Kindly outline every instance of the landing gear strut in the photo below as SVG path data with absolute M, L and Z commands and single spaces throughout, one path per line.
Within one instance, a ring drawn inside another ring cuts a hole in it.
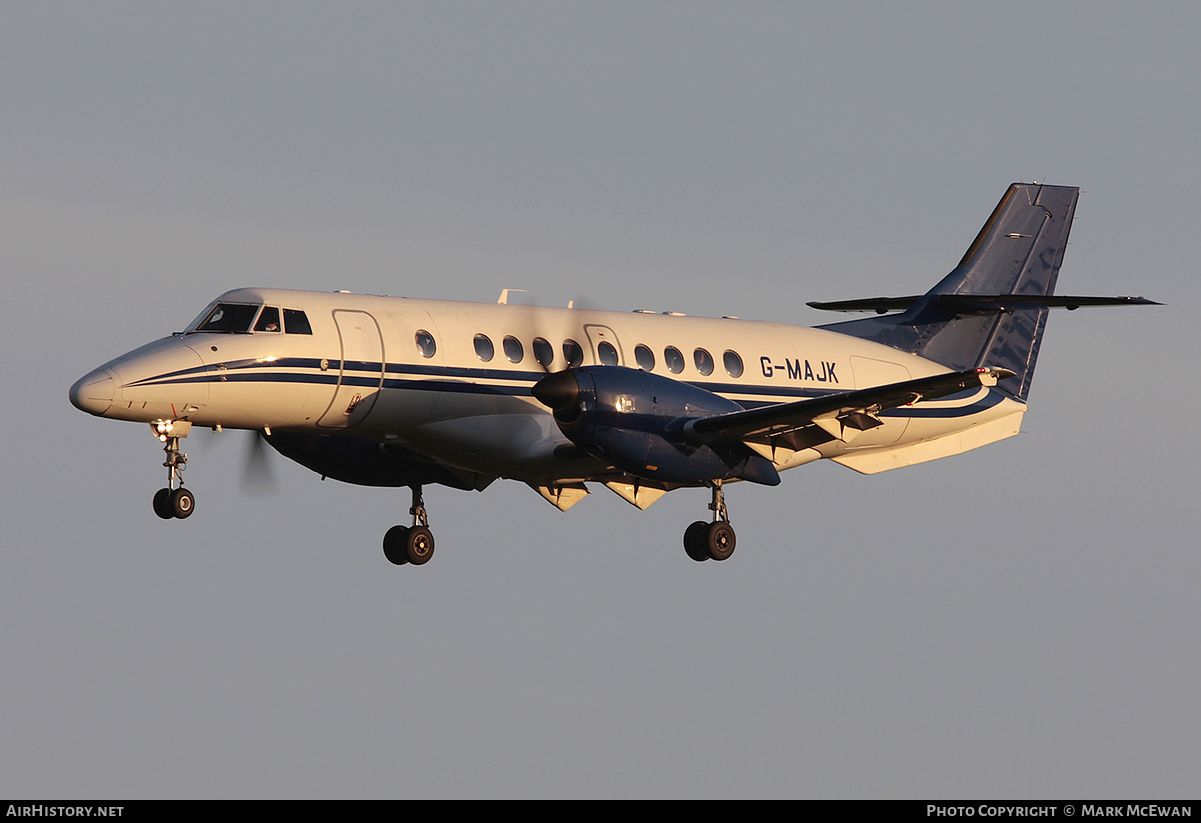
M 179 440 L 190 430 L 190 424 L 162 422 L 151 424 L 152 428 L 164 445 L 166 460 L 163 465 L 168 469 L 168 484 L 153 495 L 153 511 L 162 519 L 186 518 L 194 512 L 195 499 L 192 493 L 183 487 L 182 472 L 186 468 L 187 456 L 179 450 Z
M 413 517 L 413 526 L 396 525 L 389 529 L 383 539 L 383 550 L 386 558 L 392 563 L 398 565 L 410 564 L 420 565 L 429 561 L 434 551 L 434 538 L 428 526 L 428 520 L 420 486 L 413 486 L 410 513 Z
M 698 521 L 691 524 L 684 533 L 684 548 L 689 557 L 694 560 L 700 562 L 710 559 L 721 561 L 729 558 L 736 547 L 736 536 L 733 528 L 729 523 L 721 481 L 715 481 L 712 485 L 712 498 L 709 507 L 714 513 L 712 522 Z

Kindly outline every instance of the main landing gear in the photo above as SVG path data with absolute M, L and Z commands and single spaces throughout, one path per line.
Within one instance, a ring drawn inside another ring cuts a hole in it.
M 413 486 L 410 513 L 413 517 L 413 525 L 409 527 L 397 525 L 388 530 L 383 539 L 383 550 L 386 558 L 392 563 L 398 565 L 410 564 L 420 565 L 429 561 L 434 551 L 434 538 L 428 526 L 428 518 L 424 505 L 420 486 Z
M 153 495 L 153 507 L 155 514 L 164 519 L 186 518 L 194 512 L 195 500 L 193 494 L 183 487 L 182 472 L 186 468 L 187 456 L 179 450 L 179 439 L 187 434 L 190 424 L 182 425 L 178 422 L 164 422 L 151 424 L 156 434 L 164 444 L 164 450 L 167 456 L 163 465 L 168 469 L 168 483 L 166 487 L 159 490 Z
M 729 523 L 721 481 L 715 481 L 712 486 L 712 499 L 709 507 L 714 513 L 712 522 L 696 521 L 686 529 L 683 540 L 685 551 L 691 559 L 700 562 L 711 559 L 720 561 L 730 558 L 736 546 L 736 536 L 733 528 Z

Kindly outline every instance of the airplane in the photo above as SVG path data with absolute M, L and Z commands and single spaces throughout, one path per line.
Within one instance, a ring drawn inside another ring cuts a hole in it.
M 1010 185 L 958 265 L 922 296 L 808 303 L 817 309 L 875 314 L 811 328 L 729 317 L 700 319 L 673 312 L 620 312 L 510 305 L 506 288 L 497 303 L 456 302 L 334 292 L 242 287 L 222 294 L 181 331 L 128 352 L 86 374 L 69 389 L 70 402 L 91 415 L 148 424 L 166 453 L 167 485 L 153 495 L 153 511 L 164 520 L 188 518 L 196 500 L 181 478 L 187 459 L 179 445 L 193 427 L 250 430 L 280 453 L 322 476 L 353 484 L 411 488 L 411 523 L 390 527 L 383 539 L 384 556 L 395 565 L 424 565 L 435 548 L 421 489 L 433 484 L 480 492 L 499 477 L 523 482 L 564 512 L 590 493 L 589 484 L 603 485 L 642 510 L 675 488 L 708 487 L 711 515 L 686 527 L 684 551 L 695 561 L 729 559 L 737 543 L 725 501 L 726 484 L 742 481 L 774 487 L 783 471 L 825 458 L 867 475 L 955 455 L 1013 436 L 1020 429 L 1047 315 L 1052 308 L 1159 304 L 1141 297 L 1061 296 L 1054 292 L 1079 194 L 1078 187 L 1017 183 Z

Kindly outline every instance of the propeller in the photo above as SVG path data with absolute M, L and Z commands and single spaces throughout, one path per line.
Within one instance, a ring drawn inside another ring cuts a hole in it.
M 575 371 L 581 364 L 583 351 L 570 322 L 565 326 L 554 331 L 530 328 L 534 361 L 546 375 L 536 382 L 531 389 L 532 396 L 552 411 L 560 424 L 569 425 L 579 417 L 580 387 Z M 569 308 L 583 309 L 595 307 L 591 299 L 578 293 L 576 299 L 569 302 Z M 567 343 L 570 339 L 574 347 L 574 354 L 568 355 Z
M 576 338 L 580 336 L 574 320 L 568 320 L 562 317 L 544 324 L 549 318 L 529 318 L 519 339 L 531 348 L 525 355 L 524 362 L 530 362 L 545 375 L 537 381 L 531 389 L 532 396 L 555 413 L 555 417 L 563 425 L 578 417 L 578 411 L 573 414 L 580 401 L 579 385 L 574 372 L 581 363 L 583 352 L 580 342 Z M 569 302 L 569 308 L 583 308 L 580 303 L 593 303 L 590 299 L 578 294 L 577 299 Z M 524 292 L 521 304 L 533 307 L 539 304 L 530 292 Z M 499 302 L 508 302 L 509 294 L 518 290 L 505 289 Z M 573 350 L 569 355 L 568 340 Z
M 537 400 L 555 412 L 560 412 L 571 408 L 579 403 L 579 387 L 578 382 L 574 374 L 569 370 L 558 372 L 552 372 L 537 382 L 532 388 L 532 393 Z
M 268 445 L 264 431 L 256 430 L 250 433 L 251 440 L 247 449 L 240 485 L 241 491 L 248 496 L 257 497 L 266 497 L 276 493 L 276 484 L 267 453 Z
M 558 321 L 546 326 L 541 322 L 530 319 L 524 323 L 520 333 L 516 335 L 523 346 L 527 346 L 521 362 L 530 364 L 547 375 L 552 375 L 569 367 L 565 353 L 560 351 L 563 341 L 576 337 L 571 330 L 571 324 Z M 540 304 L 532 293 L 521 290 L 523 299 L 517 304 L 534 308 Z M 508 298 L 507 292 L 515 292 L 519 290 L 506 289 L 501 298 Z

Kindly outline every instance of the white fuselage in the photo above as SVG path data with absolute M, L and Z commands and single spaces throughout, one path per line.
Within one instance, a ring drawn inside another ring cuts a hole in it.
M 531 395 L 531 386 L 547 374 L 569 367 L 564 342 L 578 343 L 583 365 L 604 363 L 639 368 L 697 386 L 752 408 L 949 372 L 940 364 L 875 343 L 825 330 L 738 319 L 428 300 L 352 294 L 252 288 L 229 291 L 213 303 L 280 309 L 283 330 L 200 331 L 208 311 L 183 333 L 148 344 L 99 367 L 72 387 L 72 402 L 94 415 L 140 422 L 183 421 L 202 426 L 355 435 L 396 444 L 449 467 L 542 485 L 588 480 L 552 456 L 567 441 L 548 410 Z M 1016 433 L 1025 405 L 994 389 L 980 389 L 884 414 L 884 424 L 847 443 L 838 439 L 814 448 L 768 455 L 780 470 L 825 457 L 869 473 L 954 454 Z M 310 333 L 296 333 L 293 320 L 303 312 Z

